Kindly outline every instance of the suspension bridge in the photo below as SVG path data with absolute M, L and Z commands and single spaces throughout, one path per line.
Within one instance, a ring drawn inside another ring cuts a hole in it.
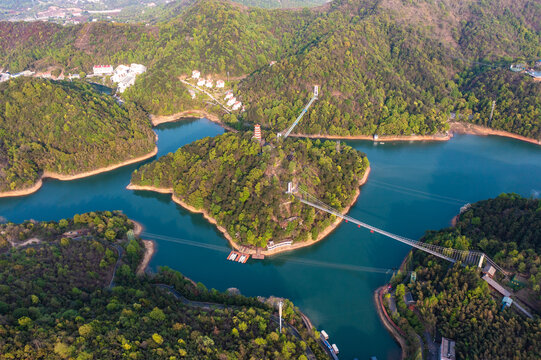
M 292 195 L 300 201 L 305 204 L 343 219 L 346 222 L 350 222 L 356 225 L 367 229 L 374 233 L 378 233 L 385 236 L 435 256 L 453 263 L 459 261 L 465 265 L 472 265 L 482 267 L 485 262 L 493 267 L 507 277 L 507 273 L 483 252 L 468 250 L 461 250 L 450 248 L 440 246 L 406 238 L 402 236 L 394 234 L 361 221 L 346 215 L 326 204 L 300 187 L 293 187 L 292 183 L 289 183 L 287 193 Z
M 278 133 L 277 136 L 279 137 L 283 136 L 285 140 L 290 134 L 306 113 L 313 103 L 314 101 L 318 99 L 318 85 L 315 85 L 314 88 L 313 96 L 306 106 L 305 106 L 301 112 L 301 113 L 290 127 L 282 133 Z

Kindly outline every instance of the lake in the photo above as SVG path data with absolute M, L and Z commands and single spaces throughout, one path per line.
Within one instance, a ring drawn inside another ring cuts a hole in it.
M 409 249 L 406 245 L 344 222 L 328 237 L 314 246 L 261 261 L 250 261 L 245 265 L 225 260 L 229 250 L 227 242 L 200 214 L 191 214 L 172 202 L 169 195 L 125 190 L 132 172 L 140 163 L 88 178 L 66 182 L 47 180 L 39 191 L 31 195 L 18 198 L 0 198 L 0 215 L 10 221 L 19 222 L 27 219 L 54 220 L 71 217 L 75 214 L 97 210 L 121 210 L 131 218 L 142 223 L 147 232 L 165 236 L 157 242 L 157 251 L 150 264 L 152 269 L 162 266 L 168 266 L 209 287 L 221 290 L 236 286 L 244 295 L 280 296 L 291 299 L 313 322 L 317 328 L 326 330 L 332 343 L 339 345 L 341 359 L 366 359 L 375 355 L 379 360 L 399 358 L 400 349 L 382 325 L 374 309 L 373 291 L 390 279 L 393 268 L 398 267 Z M 373 171 L 349 214 L 353 217 L 385 230 L 414 239 L 421 237 L 426 230 L 446 227 L 464 204 L 496 196 L 503 192 L 513 192 L 526 196 L 538 196 L 541 191 L 541 147 L 507 138 L 459 135 L 447 142 L 411 142 L 376 144 L 370 141 L 347 141 L 349 145 L 367 153 Z M 223 128 L 205 119 L 198 119 L 160 125 L 156 130 L 158 137 L 159 157 L 197 139 L 224 133 Z

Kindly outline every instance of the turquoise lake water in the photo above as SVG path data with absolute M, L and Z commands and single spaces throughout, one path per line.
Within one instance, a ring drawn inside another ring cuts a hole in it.
M 399 348 L 381 324 L 374 309 L 372 291 L 390 279 L 390 274 L 374 272 L 372 268 L 389 269 L 398 267 L 409 248 L 405 245 L 344 222 L 327 238 L 314 246 L 261 261 L 250 261 L 244 265 L 227 261 L 228 244 L 218 231 L 198 214 L 191 214 L 172 202 L 169 195 L 125 190 L 132 173 L 141 163 L 89 178 L 66 182 L 47 180 L 39 191 L 26 197 L 0 199 L 0 216 L 17 223 L 27 219 L 55 220 L 94 210 L 121 210 L 131 218 L 144 224 L 146 231 L 175 239 L 157 242 L 157 252 L 150 264 L 152 269 L 165 265 L 180 271 L 195 280 L 220 290 L 235 286 L 245 295 L 279 296 L 291 299 L 313 322 L 319 329 L 325 329 L 340 349 L 340 359 L 366 359 L 375 355 L 379 360 L 399 358 Z M 425 230 L 446 227 L 462 205 L 506 192 L 515 192 L 525 196 L 538 196 L 541 191 L 541 147 L 511 139 L 460 135 L 447 142 L 417 142 L 374 144 L 368 141 L 351 141 L 347 143 L 368 154 L 373 170 L 350 215 L 377 227 L 414 239 L 421 237 Z M 157 128 L 159 157 L 197 139 L 223 133 L 223 128 L 205 119 L 200 119 L 162 125 Z M 198 242 L 202 246 L 189 246 L 176 239 L 184 239 Z M 358 266 L 348 268 L 342 265 Z

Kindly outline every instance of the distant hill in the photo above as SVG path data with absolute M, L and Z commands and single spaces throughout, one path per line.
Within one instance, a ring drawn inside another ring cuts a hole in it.
M 97 92 L 91 86 L 81 82 L 61 82 L 22 77 L 0 84 L 0 191 L 20 190 L 31 187 L 45 171 L 66 175 L 76 174 L 120 163 L 151 152 L 155 147 L 155 137 L 146 114 L 134 104 L 127 104 L 123 107 L 119 106 L 113 98 Z
M 330 1 L 322 0 L 231 0 L 240 4 L 251 7 L 267 8 L 269 9 L 278 8 L 287 9 L 296 8 L 313 7 L 322 5 Z
M 485 3 L 466 1 L 459 6 L 454 2 L 442 1 L 434 3 L 419 1 L 410 2 L 390 1 L 352 3 L 338 1 L 332 3 L 331 10 L 310 23 L 303 33 L 308 38 L 304 47 L 270 67 L 262 67 L 238 86 L 245 104 L 249 104 L 246 120 L 261 123 L 272 129 L 281 130 L 290 124 L 308 100 L 313 84 L 320 84 L 320 99 L 295 130 L 306 134 L 341 135 L 380 134 L 429 134 L 446 131 L 449 112 L 464 98 L 468 98 L 474 89 L 469 87 L 458 87 L 462 71 L 477 66 L 480 61 L 486 63 L 489 69 L 496 64 L 499 69 L 492 72 L 501 77 L 514 58 L 534 59 L 541 54 L 541 36 L 538 19 L 541 15 L 541 4 L 530 1 L 514 2 L 511 10 L 504 10 L 505 1 Z M 501 121 L 507 124 L 494 123 L 495 128 L 518 130 L 536 138 L 541 136 L 539 117 L 534 118 L 535 126 L 527 129 L 520 126 L 509 126 L 509 116 Z M 536 103 L 534 94 L 540 90 L 539 84 L 532 84 L 524 99 L 525 103 Z M 484 76 L 479 81 L 492 81 L 491 76 Z M 532 78 L 523 78 L 522 83 L 532 83 Z M 516 82 L 509 82 L 510 89 L 516 88 Z
M 226 1 L 200 0 L 174 3 L 164 7 L 161 21 L 137 25 L 95 23 L 65 27 L 48 24 L 0 23 L 0 67 L 11 70 L 60 68 L 66 71 L 89 72 L 93 63 L 114 63 L 139 62 L 148 66 L 148 70 L 125 95 L 153 114 L 169 115 L 194 107 L 207 107 L 205 102 L 194 104 L 179 78 L 198 68 L 202 74 L 243 79 L 234 88 L 248 110 L 231 121 L 246 124 L 260 123 L 274 131 L 282 130 L 291 123 L 309 97 L 313 84 L 321 85 L 320 99 L 295 130 L 300 133 L 328 135 L 395 135 L 432 134 L 447 131 L 450 112 L 471 110 L 473 123 L 487 123 L 485 104 L 497 99 L 498 119 L 488 126 L 536 138 L 541 137 L 539 117 L 524 104 L 535 106 L 539 86 L 530 78 L 515 81 L 505 74 L 511 62 L 524 60 L 530 65 L 541 56 L 541 3 L 533 0 L 457 1 L 445 0 L 432 1 L 372 0 L 350 1 L 336 0 L 324 6 L 310 9 L 280 10 L 257 9 Z M 506 91 L 525 99 L 518 107 L 510 106 Z M 524 111 L 528 119 L 511 124 L 511 118 Z M 505 82 L 508 90 L 499 92 Z M 480 104 L 471 102 L 476 97 Z

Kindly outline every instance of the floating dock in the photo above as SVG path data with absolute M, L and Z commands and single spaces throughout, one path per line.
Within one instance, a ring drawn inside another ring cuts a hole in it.
M 249 254 L 245 254 L 240 252 L 235 251 L 231 251 L 229 255 L 227 256 L 227 260 L 231 261 L 235 261 L 241 263 L 246 263 L 250 256 Z

